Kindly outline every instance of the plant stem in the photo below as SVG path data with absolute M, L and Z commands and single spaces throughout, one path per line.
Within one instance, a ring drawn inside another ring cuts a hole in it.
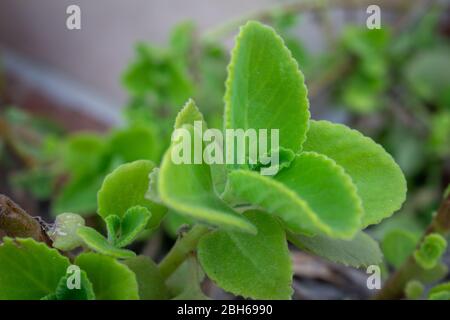
M 416 262 L 412 253 L 411 255 L 385 283 L 382 289 L 378 294 L 374 296 L 374 299 L 380 300 L 391 299 L 401 299 L 404 295 L 404 289 L 407 282 L 415 278 L 422 269 Z M 439 208 L 437 213 L 426 230 L 421 240 L 416 247 L 419 247 L 426 236 L 432 233 L 438 233 L 445 237 L 450 231 L 450 193 L 444 199 Z
M 167 279 L 184 261 L 188 257 L 190 253 L 196 249 L 198 242 L 202 236 L 206 234 L 210 231 L 208 227 L 199 224 L 196 225 L 188 232 L 185 235 L 178 239 L 172 248 L 162 261 L 159 264 L 159 269 L 164 279 Z

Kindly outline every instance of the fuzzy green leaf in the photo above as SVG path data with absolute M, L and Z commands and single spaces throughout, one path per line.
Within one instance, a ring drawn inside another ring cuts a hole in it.
M 305 151 L 314 151 L 323 154 L 337 162 L 352 179 L 358 190 L 358 194 L 362 201 L 364 212 L 362 219 L 363 227 L 374 224 L 391 215 L 400 208 L 406 197 L 406 182 L 402 171 L 389 154 L 379 145 L 369 138 L 364 136 L 357 131 L 340 124 L 335 124 L 325 121 L 311 121 L 306 141 L 303 146 Z
M 186 259 L 183 263 L 167 280 L 167 285 L 170 291 L 173 300 L 204 300 L 209 299 L 203 292 L 201 288 L 201 284 L 205 277 L 204 273 L 198 263 L 196 258 L 192 256 Z
M 147 208 L 139 206 L 135 206 L 128 209 L 123 217 L 121 222 L 120 235 L 117 239 L 115 243 L 116 247 L 124 247 L 133 242 L 140 232 L 144 230 L 151 216 L 151 215 Z
M 429 292 L 428 300 L 450 300 L 450 282 L 448 282 L 436 286 L 432 288 Z
M 231 191 L 238 198 L 263 208 L 268 212 L 280 217 L 287 228 L 296 233 L 316 234 L 320 233 L 335 237 L 350 238 L 359 230 L 362 211 L 361 204 L 351 179 L 333 160 L 313 152 L 303 152 L 294 159 L 289 168 L 285 168 L 273 178 L 269 178 L 250 171 L 237 170 L 229 174 L 229 180 Z
M 117 168 L 105 178 L 102 186 L 98 194 L 98 213 L 104 218 L 110 215 L 115 215 L 122 217 L 129 208 L 138 205 L 145 207 L 150 211 L 152 215 L 147 227 L 154 228 L 158 226 L 166 211 L 166 208 L 147 199 L 145 197 L 149 184 L 149 174 L 154 167 L 153 162 L 146 160 L 140 160 L 122 165 Z
M 298 152 L 305 139 L 310 114 L 303 74 L 299 70 L 296 62 L 282 40 L 273 29 L 256 22 L 250 22 L 242 27 L 236 43 L 228 70 L 228 78 L 226 83 L 225 104 L 225 128 L 230 129 L 279 129 L 280 146 Z
M 127 260 L 123 262 L 126 265 L 135 273 L 137 281 L 139 288 L 139 295 L 141 300 L 156 300 L 169 299 L 168 290 L 161 275 L 157 266 L 150 258 L 143 256 L 138 256 Z
M 65 275 L 67 276 L 62 277 L 59 283 L 54 296 L 55 300 L 94 300 L 95 296 L 92 284 L 89 280 L 85 271 L 80 270 L 80 288 L 69 289 L 68 285 L 68 281 L 71 276 L 70 274 Z
M 293 235 L 289 236 L 289 239 L 293 244 L 302 249 L 331 261 L 343 264 L 347 266 L 357 267 L 373 265 L 379 264 L 382 260 L 382 254 L 378 245 L 379 244 L 364 232 L 359 232 L 353 239 L 349 240 L 335 239 L 320 235 L 311 237 L 300 235 Z
M 130 258 L 135 256 L 134 252 L 129 250 L 123 249 L 118 248 L 112 244 L 104 237 L 99 232 L 92 228 L 88 227 L 79 227 L 77 233 L 85 243 L 88 247 L 97 252 L 110 256 L 118 258 Z
M 138 290 L 138 285 L 135 274 L 126 266 L 123 264 L 110 257 L 94 253 L 83 253 L 77 257 L 75 262 L 80 268 L 86 272 L 88 277 L 93 285 L 96 299 L 101 300 L 135 300 L 139 299 Z
M 17 238 L 13 239 L 5 237 L 0 247 L 0 300 L 6 299 L 11 300 L 37 300 L 54 293 L 61 278 L 65 275 L 70 263 L 68 259 L 60 254 L 56 249 L 49 248 L 46 244 L 38 242 L 30 238 L 24 239 Z
M 284 230 L 274 217 L 261 211 L 249 211 L 244 214 L 258 229 L 257 235 L 253 235 L 223 230 L 219 230 L 205 236 L 200 241 L 198 247 L 198 256 L 201 264 L 207 275 L 220 287 L 236 295 L 258 299 L 290 299 L 292 292 L 291 284 L 292 280 L 292 268 Z
M 434 268 L 439 262 L 441 257 L 445 251 L 447 247 L 447 243 L 445 239 L 440 234 L 434 233 L 426 236 L 422 242 L 419 248 L 414 253 L 414 257 L 418 265 L 427 270 Z
M 206 123 L 204 122 L 204 118 L 202 114 L 192 99 L 189 99 L 177 115 L 175 122 L 174 128 L 176 129 L 181 128 L 186 124 L 193 125 L 197 121 L 201 121 L 203 126 L 206 127 Z
M 398 267 L 409 257 L 414 250 L 416 246 L 418 239 L 413 233 L 405 230 L 395 229 L 386 234 L 383 239 L 381 244 L 384 255 L 386 261 L 393 265 L 393 266 Z
M 165 155 L 162 162 L 159 175 L 158 186 L 159 195 L 163 203 L 180 213 L 207 223 L 214 225 L 241 230 L 254 233 L 256 230 L 252 224 L 243 216 L 235 212 L 222 201 L 215 193 L 212 179 L 210 166 L 204 162 L 200 164 L 194 164 L 192 160 L 190 164 L 183 163 L 175 164 L 172 158 L 172 151 L 176 143 L 174 143 L 168 150 Z M 182 128 L 189 134 L 191 140 L 191 155 L 193 155 L 195 139 L 201 139 L 197 129 L 190 125 L 186 125 Z

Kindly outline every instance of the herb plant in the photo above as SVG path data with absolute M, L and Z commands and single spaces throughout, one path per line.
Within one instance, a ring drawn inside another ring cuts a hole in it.
M 292 268 L 287 241 L 304 250 L 339 263 L 357 267 L 381 263 L 381 252 L 376 242 L 361 230 L 390 216 L 401 207 L 406 195 L 406 182 L 400 168 L 385 150 L 369 138 L 341 124 L 310 119 L 309 106 L 303 75 L 291 53 L 273 29 L 256 22 L 248 22 L 241 30 L 231 57 L 226 84 L 224 122 L 224 129 L 275 128 L 280 130 L 281 171 L 273 177 L 260 175 L 257 168 L 245 164 L 237 166 L 198 164 L 174 164 L 170 157 L 172 144 L 164 154 L 159 169 L 151 160 L 139 160 L 120 165 L 103 180 L 97 195 L 97 211 L 107 229 L 107 236 L 86 225 L 81 215 L 69 213 L 60 215 L 46 233 L 52 239 L 46 243 L 26 231 L 32 229 L 25 212 L 19 221 L 13 213 L 19 210 L 11 200 L 5 200 L 0 216 L 0 226 L 8 234 L 0 248 L 0 299 L 129 299 L 205 298 L 199 286 L 203 278 L 202 271 L 221 288 L 236 295 L 257 299 L 289 299 L 292 294 Z M 175 213 L 190 220 L 190 230 L 182 235 L 159 264 L 126 248 L 144 232 L 157 229 L 165 216 Z M 193 120 L 202 120 L 206 128 L 206 121 L 193 100 L 189 100 L 178 114 L 174 128 L 184 127 L 195 135 Z M 81 290 L 72 292 L 64 284 L 68 279 L 67 269 L 72 263 L 81 269 Z M 81 176 L 93 166 L 99 166 L 96 155 L 73 164 Z M 416 254 L 422 262 L 431 267 L 433 262 L 428 250 L 421 250 Z M 144 132 L 122 133 L 133 134 L 141 145 L 154 143 Z M 120 133 L 111 145 L 126 152 L 128 146 L 120 144 Z M 100 143 L 94 138 L 86 136 L 73 143 Z M 82 246 L 83 250 L 74 257 L 72 250 Z M 429 239 L 430 244 L 441 240 Z

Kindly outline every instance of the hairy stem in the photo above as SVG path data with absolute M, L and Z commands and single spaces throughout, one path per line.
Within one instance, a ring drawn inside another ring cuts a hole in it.
M 382 289 L 378 294 L 374 296 L 374 299 L 380 300 L 389 299 L 401 299 L 404 295 L 404 289 L 406 284 L 417 276 L 421 271 L 421 267 L 416 262 L 412 254 L 385 283 Z M 432 233 L 438 233 L 445 237 L 450 231 L 450 194 L 445 196 L 445 197 L 439 208 L 437 213 L 426 230 L 421 240 L 418 244 L 418 248 L 425 237 Z
M 167 279 L 185 260 L 191 252 L 195 250 L 199 241 L 201 237 L 209 232 L 209 228 L 203 225 L 195 225 L 192 229 L 183 236 L 177 240 L 173 247 L 165 257 L 159 264 L 159 269 L 163 278 Z

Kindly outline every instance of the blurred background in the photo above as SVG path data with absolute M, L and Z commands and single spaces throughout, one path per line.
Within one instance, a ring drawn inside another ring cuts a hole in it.
M 403 262 L 395 245 L 414 246 L 435 211 L 450 180 L 450 1 L 402 0 L 368 1 L 360 0 L 313 1 L 249 0 L 245 1 L 167 0 L 80 0 L 0 0 L 0 192 L 11 197 L 30 213 L 50 221 L 61 212 L 75 212 L 87 216 L 91 225 L 96 225 L 96 194 L 105 175 L 120 164 L 138 159 L 149 159 L 158 162 L 168 143 L 175 115 L 189 97 L 194 97 L 211 127 L 221 128 L 224 86 L 230 49 L 240 26 L 252 18 L 273 26 L 284 39 L 304 74 L 308 86 L 312 117 L 345 123 L 371 137 L 389 151 L 404 170 L 408 183 L 408 199 L 401 211 L 369 232 L 381 242 L 385 255 L 386 276 Z M 368 297 L 363 274 L 356 270 L 348 270 L 298 252 L 294 254 L 297 298 Z M 190 222 L 171 211 L 165 220 L 164 229 L 137 248 L 158 259 L 174 239 L 180 226 Z M 81 10 L 81 30 L 69 30 L 66 26 L 68 5 L 78 5 Z M 374 4 L 381 8 L 381 29 L 371 29 L 366 26 L 368 6 Z M 448 261 L 444 261 L 440 270 L 434 270 L 430 282 L 446 278 Z M 208 295 L 221 298 L 228 296 L 210 284 Z

